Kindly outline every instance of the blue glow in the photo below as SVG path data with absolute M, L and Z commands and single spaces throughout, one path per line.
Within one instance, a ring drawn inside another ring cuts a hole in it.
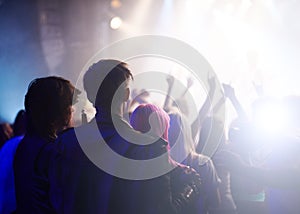
M 0 8 L 0 27 L 1 31 L 0 38 L 1 43 L 0 44 L 0 122 L 8 122 L 12 123 L 17 113 L 20 109 L 24 109 L 24 96 L 27 90 L 27 87 L 31 80 L 35 78 L 48 75 L 48 69 L 45 63 L 39 39 L 37 9 L 34 1 L 10 0 L 12 1 L 4 1 Z M 29 14 L 28 11 L 32 11 Z

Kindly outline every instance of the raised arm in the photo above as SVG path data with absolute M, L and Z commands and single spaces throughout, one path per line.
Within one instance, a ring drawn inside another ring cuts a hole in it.
M 242 120 L 248 120 L 247 114 L 246 113 L 241 104 L 237 98 L 235 94 L 235 90 L 234 89 L 231 85 L 223 83 L 223 87 L 225 96 L 226 97 L 230 100 L 235 110 L 238 115 L 238 117 Z
M 192 136 L 194 140 L 195 138 L 200 128 L 200 125 L 203 121 L 206 116 L 207 116 L 211 109 L 211 99 L 214 95 L 216 89 L 216 85 L 215 78 L 213 77 L 208 79 L 209 87 L 210 88 L 208 94 L 204 103 L 200 109 L 197 117 L 194 121 L 191 126 L 192 132 Z
M 171 104 L 170 101 L 170 97 L 171 93 L 174 83 L 174 77 L 170 75 L 171 76 L 168 76 L 166 80 L 167 80 L 168 85 L 167 94 L 164 102 L 163 109 L 167 112 L 168 112 Z

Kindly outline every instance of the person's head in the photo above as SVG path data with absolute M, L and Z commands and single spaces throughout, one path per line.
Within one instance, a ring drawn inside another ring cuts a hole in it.
M 162 109 L 152 104 L 141 104 L 134 110 L 132 114 L 130 119 L 130 123 L 134 129 L 143 133 L 148 133 L 153 136 L 162 138 L 168 141 L 168 136 L 169 122 L 170 120 L 168 114 Z
M 128 68 L 126 63 L 117 60 L 109 59 L 103 59 L 92 65 L 85 74 L 83 80 L 84 88 L 87 94 L 89 100 L 97 109 L 100 108 L 109 111 L 111 110 L 114 95 L 117 102 L 116 105 L 120 105 L 124 102 L 129 98 L 129 90 L 128 86 L 129 80 L 133 78 L 132 74 Z
M 23 109 L 18 112 L 13 124 L 14 137 L 15 136 L 20 136 L 25 134 L 26 130 L 26 116 L 25 109 L 24 111 Z
M 10 124 L 6 123 L 2 123 L 1 125 L 0 123 L 0 149 L 4 144 L 4 143 L 12 137 L 13 137 L 13 130 Z
M 29 86 L 27 93 L 25 96 L 25 109 L 27 117 L 27 132 L 31 134 L 36 134 L 44 138 L 49 139 L 55 139 L 57 132 L 62 130 L 70 125 L 71 118 L 72 114 L 72 102 L 77 100 L 77 96 L 80 92 L 69 81 L 59 77 L 50 76 L 50 77 L 38 78 L 32 81 Z

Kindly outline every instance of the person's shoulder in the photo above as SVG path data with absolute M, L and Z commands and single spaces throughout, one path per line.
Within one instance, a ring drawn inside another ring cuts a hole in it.
M 211 158 L 208 156 L 201 154 L 197 154 L 197 153 L 193 155 L 192 167 L 199 173 L 202 178 L 210 178 L 208 179 L 204 179 L 203 182 L 206 183 L 210 183 L 210 185 L 214 185 L 216 188 L 221 181 L 218 175 L 217 171 L 213 162 Z
M 71 128 L 68 128 L 64 130 L 58 134 L 57 139 L 64 139 L 69 137 L 73 135 L 74 133 L 74 127 L 69 127 Z
M 24 135 L 20 135 L 22 136 L 17 136 L 13 137 L 7 141 L 6 142 L 6 143 L 10 143 L 17 144 L 24 138 Z
M 55 142 L 57 146 L 58 151 L 65 157 L 75 160 L 86 160 L 86 156 L 83 149 L 88 148 L 92 150 L 95 148 L 99 148 L 97 146 L 101 140 L 101 134 L 98 129 L 97 124 L 95 128 L 94 125 L 89 123 L 84 125 L 77 127 L 70 128 L 60 133 Z
M 75 132 L 75 128 L 73 127 L 65 130 L 60 133 L 59 134 L 56 139 L 55 141 L 55 145 L 56 145 L 58 150 L 61 152 L 65 151 L 66 150 L 73 150 L 77 148 L 78 146 L 78 140 Z
M 12 138 L 7 141 L 6 142 L 2 147 L 0 150 L 0 154 L 4 154 L 8 153 L 15 152 L 15 151 L 17 148 L 19 144 L 23 138 L 25 136 L 17 136 Z
M 74 128 L 69 128 L 59 133 L 55 141 L 55 143 L 58 147 L 59 148 L 69 147 L 68 146 L 69 144 L 73 144 L 78 141 L 77 140 L 74 130 Z
M 157 140 L 156 138 L 148 134 L 139 132 L 139 131 L 134 130 L 132 126 L 123 118 L 118 116 L 115 116 L 114 119 L 115 120 L 114 123 L 116 130 L 117 134 L 115 137 L 119 139 L 117 140 L 124 140 L 130 143 L 136 144 L 139 145 L 149 145 L 153 143 Z
M 90 134 L 91 132 L 91 126 L 90 124 L 86 124 L 81 126 L 75 127 L 71 127 L 66 129 L 59 133 L 59 134 L 56 140 L 57 142 L 72 141 L 76 141 L 78 140 L 78 136 L 84 135 L 85 136 Z

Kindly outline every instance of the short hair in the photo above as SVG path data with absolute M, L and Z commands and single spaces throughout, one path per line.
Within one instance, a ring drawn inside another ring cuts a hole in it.
M 168 114 L 161 108 L 152 104 L 141 104 L 134 110 L 130 118 L 130 123 L 134 129 L 143 133 L 147 133 L 151 130 L 153 134 L 154 134 L 159 137 L 161 137 L 167 141 L 168 141 L 168 132 L 170 119 Z
M 67 126 L 70 124 L 71 116 L 72 112 L 71 108 L 72 104 L 77 101 L 77 96 L 81 92 L 73 86 L 69 81 L 64 79 L 60 77 L 50 76 L 51 77 L 38 78 L 32 81 L 29 86 L 27 93 L 25 96 L 25 109 L 27 117 L 27 132 L 32 134 L 36 134 L 43 138 L 50 139 L 55 139 L 57 130 Z
M 83 80 L 84 88 L 87 94 L 89 101 L 93 103 L 95 107 L 103 107 L 107 109 L 111 107 L 113 97 L 117 91 L 120 86 L 126 81 L 133 78 L 132 74 L 128 68 L 126 63 L 117 60 L 109 59 L 102 59 L 96 63 L 91 66 L 85 74 Z

